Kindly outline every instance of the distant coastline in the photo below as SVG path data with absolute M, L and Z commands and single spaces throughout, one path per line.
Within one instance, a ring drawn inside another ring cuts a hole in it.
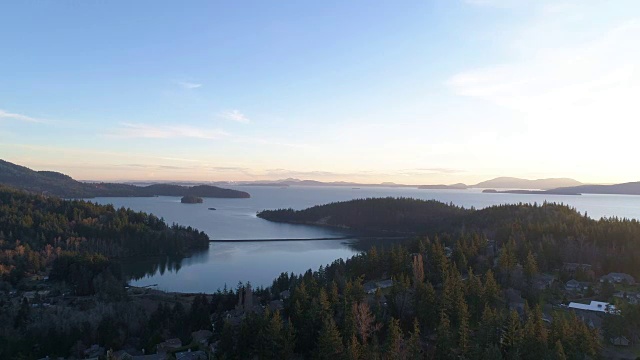
M 505 194 L 520 194 L 541 195 L 545 195 L 549 194 L 558 195 L 564 195 L 577 196 L 581 195 L 580 193 L 568 192 L 558 192 L 558 193 L 550 191 L 540 190 L 508 190 L 500 191 L 493 189 L 486 189 L 482 191 L 482 193 Z

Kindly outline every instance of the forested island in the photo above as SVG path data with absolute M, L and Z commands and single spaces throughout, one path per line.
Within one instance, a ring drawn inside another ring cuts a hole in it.
M 185 196 L 181 198 L 181 203 L 192 204 L 203 203 L 203 199 L 199 197 L 193 196 Z
M 140 186 L 118 183 L 94 183 L 77 181 L 66 175 L 57 172 L 47 171 L 34 171 L 25 167 L 0 160 L 0 185 L 10 186 L 34 193 L 58 196 L 64 198 L 125 197 L 179 196 L 190 196 L 220 198 L 249 198 L 250 194 L 243 191 L 221 188 L 216 186 L 206 185 L 186 186 L 170 184 L 156 184 L 145 186 Z

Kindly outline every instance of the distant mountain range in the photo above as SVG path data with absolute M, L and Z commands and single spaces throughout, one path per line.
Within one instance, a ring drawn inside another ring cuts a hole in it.
M 352 182 L 339 181 L 331 182 L 325 182 L 313 180 L 303 180 L 292 178 L 288 178 L 286 179 L 278 180 L 266 182 L 262 181 L 252 181 L 238 182 L 239 185 L 254 186 L 342 186 L 365 187 L 417 187 L 414 185 L 397 184 L 392 182 L 385 182 L 377 184 L 371 184 Z
M 351 182 L 324 182 L 312 180 L 286 179 L 267 182 L 262 181 L 254 182 L 239 182 L 234 185 L 257 186 L 341 186 L 364 187 L 406 187 L 422 189 L 441 189 L 462 190 L 474 188 L 483 189 L 489 189 L 484 192 L 489 193 L 543 194 L 577 195 L 590 193 L 595 194 L 617 194 L 640 195 L 640 182 L 633 182 L 611 185 L 588 185 L 569 178 L 551 178 L 530 180 L 512 177 L 499 177 L 472 185 L 460 183 L 448 185 L 441 184 L 433 185 L 409 185 L 386 182 L 378 184 L 367 184 Z M 506 189 L 501 191 L 491 189 Z
M 546 190 L 564 187 L 584 185 L 584 184 L 576 180 L 565 178 L 555 178 L 531 180 L 511 177 L 500 177 L 489 180 L 473 185 L 468 185 L 463 183 L 459 183 L 450 185 L 439 184 L 435 185 L 413 185 L 399 184 L 391 182 L 385 182 L 377 184 L 368 184 L 352 182 L 324 182 L 313 180 L 303 180 L 291 178 L 280 180 L 266 182 L 262 181 L 252 182 L 238 182 L 237 185 L 252 186 L 342 186 L 365 187 L 409 187 L 423 189 L 449 189 L 462 190 L 472 188 L 488 188 L 511 189 L 527 189 Z
M 578 195 L 583 194 L 617 194 L 640 195 L 640 182 L 633 182 L 611 185 L 589 185 L 570 178 L 553 178 L 532 180 L 510 177 L 500 177 L 471 185 L 460 183 L 449 185 L 410 185 L 387 182 L 372 184 L 339 181 L 327 182 L 290 178 L 272 181 L 209 182 L 205 185 L 201 182 L 186 182 L 154 183 L 146 182 L 112 183 L 77 181 L 64 174 L 51 171 L 34 171 L 28 168 L 5 161 L 0 160 L 0 184 L 6 185 L 38 193 L 46 193 L 62 197 L 73 198 L 116 197 L 185 196 L 229 198 L 246 198 L 251 197 L 247 192 L 223 188 L 218 186 L 262 186 L 277 187 L 300 186 L 338 186 L 359 188 L 364 187 L 401 187 L 406 188 L 463 190 L 473 188 L 490 189 L 485 192 L 501 193 Z M 507 189 L 503 191 L 495 191 L 491 189 Z
M 472 188 L 495 189 L 517 189 L 540 190 L 545 190 L 554 189 L 562 187 L 577 186 L 583 185 L 584 184 L 574 179 L 564 178 L 552 178 L 532 180 L 510 177 L 499 177 L 491 180 L 484 181 L 474 185 L 468 185 L 460 183 L 451 185 L 423 185 L 418 187 L 421 189 L 467 189 Z
M 0 160 L 0 184 L 9 186 L 35 193 L 42 193 L 67 198 L 119 197 L 181 196 L 189 196 L 223 198 L 246 198 L 250 197 L 248 192 L 226 189 L 209 185 L 185 186 L 170 184 L 155 184 L 147 186 L 137 186 L 128 184 L 110 183 L 97 183 L 81 182 L 61 173 L 50 171 L 35 171 L 28 168 L 5 161 Z
M 564 187 L 571 187 L 584 185 L 584 184 L 576 180 L 568 178 L 552 178 L 531 180 L 511 177 L 499 177 L 491 180 L 484 181 L 469 187 L 476 188 L 489 188 L 512 189 L 525 189 L 546 190 Z

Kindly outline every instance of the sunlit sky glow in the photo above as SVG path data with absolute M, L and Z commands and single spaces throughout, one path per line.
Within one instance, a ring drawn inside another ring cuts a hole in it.
M 591 0 L 341 1 L 80 1 L 39 0 L 0 2 L 0 158 L 40 170 L 58 170 L 79 179 L 108 180 L 260 180 L 290 178 L 421 184 L 476 182 L 500 175 L 529 178 L 572 177 L 585 182 L 611 183 L 640 180 L 640 2 Z

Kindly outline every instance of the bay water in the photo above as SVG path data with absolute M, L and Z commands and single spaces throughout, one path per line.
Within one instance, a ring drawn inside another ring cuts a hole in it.
M 311 226 L 274 223 L 259 218 L 255 215 L 260 210 L 285 208 L 302 209 L 316 205 L 367 197 L 409 197 L 421 199 L 432 199 L 466 207 L 482 208 L 493 205 L 511 203 L 557 202 L 569 205 L 593 218 L 613 217 L 640 219 L 640 196 L 622 195 L 601 195 L 591 194 L 576 196 L 529 194 L 508 194 L 482 193 L 480 189 L 460 190 L 425 190 L 414 188 L 386 187 L 330 187 L 292 186 L 283 188 L 267 186 L 237 186 L 232 188 L 249 192 L 252 197 L 247 199 L 227 199 L 205 198 L 203 204 L 182 204 L 179 197 L 121 198 L 97 198 L 90 201 L 152 213 L 165 219 L 168 224 L 176 223 L 196 228 L 208 234 L 211 239 L 228 240 L 285 239 L 339 238 L 350 235 L 340 230 Z M 226 242 L 212 242 L 208 250 L 197 253 L 187 258 L 129 258 L 124 261 L 123 268 L 134 286 L 156 285 L 161 290 L 193 293 L 202 292 L 210 293 L 226 286 L 234 289 L 239 281 L 250 282 L 255 286 L 267 286 L 282 272 L 301 273 L 309 269 L 317 270 L 318 266 L 328 264 L 339 258 L 348 258 L 358 252 L 353 240 L 322 240 L 318 241 Z

